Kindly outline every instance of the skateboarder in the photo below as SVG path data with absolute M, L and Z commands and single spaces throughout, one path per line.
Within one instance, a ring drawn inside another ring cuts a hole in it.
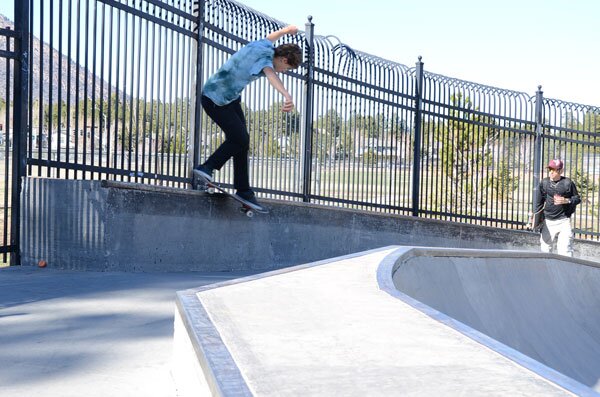
M 576 187 L 572 180 L 566 177 L 562 176 L 564 165 L 563 160 L 555 159 L 550 161 L 547 167 L 549 176 L 540 181 L 537 201 L 535 204 L 535 213 L 543 208 L 545 219 L 540 239 L 541 247 L 541 251 L 550 253 L 553 240 L 558 234 L 557 243 L 557 254 L 573 257 L 573 251 L 572 245 L 573 241 L 573 234 L 570 217 L 574 212 L 576 207 L 581 201 Z
M 248 163 L 249 139 L 245 118 L 241 106 L 241 92 L 249 83 L 262 76 L 266 77 L 268 81 L 284 98 L 283 112 L 288 112 L 294 109 L 293 100 L 276 73 L 298 68 L 302 60 L 301 48 L 295 44 L 283 44 L 275 48 L 272 44 L 285 35 L 296 35 L 298 28 L 291 25 L 271 33 L 265 38 L 248 44 L 232 55 L 223 66 L 205 82 L 202 92 L 201 102 L 206 114 L 223 130 L 226 139 L 206 161 L 194 169 L 195 174 L 212 182 L 213 178 L 213 170 L 219 170 L 232 156 L 234 163 L 234 186 L 237 197 L 258 205 L 255 195 L 249 184 Z

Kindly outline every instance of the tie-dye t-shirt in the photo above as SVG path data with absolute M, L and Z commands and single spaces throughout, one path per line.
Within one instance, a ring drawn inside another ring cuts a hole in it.
M 271 41 L 267 39 L 263 39 L 257 41 L 251 42 L 232 55 L 220 69 L 205 82 L 203 89 L 203 94 L 212 100 L 216 105 L 223 106 L 229 104 L 238 98 L 245 87 L 251 82 L 264 75 L 262 69 L 268 66 L 273 68 L 274 49 Z

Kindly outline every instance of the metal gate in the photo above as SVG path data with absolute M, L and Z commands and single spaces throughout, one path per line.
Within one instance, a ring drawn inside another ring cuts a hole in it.
M 14 26 L 6 22 L 0 28 L 0 74 L 2 78 L 0 82 L 0 210 L 0 266 L 20 264 L 19 255 L 19 225 L 20 221 L 19 198 L 21 183 L 25 170 L 25 156 L 23 143 L 26 135 L 28 68 L 28 44 L 28 1 L 14 0 Z

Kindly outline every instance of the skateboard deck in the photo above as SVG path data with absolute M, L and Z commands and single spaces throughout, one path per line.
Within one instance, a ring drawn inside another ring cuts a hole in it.
M 541 232 L 544 220 L 544 208 L 542 208 L 542 209 L 531 215 L 530 218 L 529 222 L 527 226 L 528 229 L 537 232 Z
M 233 199 L 241 204 L 240 211 L 249 217 L 253 217 L 255 213 L 259 213 L 266 214 L 269 212 L 266 208 L 258 206 L 239 197 L 232 193 L 215 182 L 211 182 L 204 178 L 199 176 L 193 176 L 197 179 L 195 185 L 195 189 L 207 192 L 209 194 L 213 194 L 218 191 Z

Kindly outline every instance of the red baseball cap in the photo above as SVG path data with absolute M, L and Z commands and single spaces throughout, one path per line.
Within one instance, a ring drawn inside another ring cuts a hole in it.
M 547 168 L 557 170 L 562 170 L 564 166 L 564 164 L 562 160 L 558 159 L 553 159 L 548 163 Z

